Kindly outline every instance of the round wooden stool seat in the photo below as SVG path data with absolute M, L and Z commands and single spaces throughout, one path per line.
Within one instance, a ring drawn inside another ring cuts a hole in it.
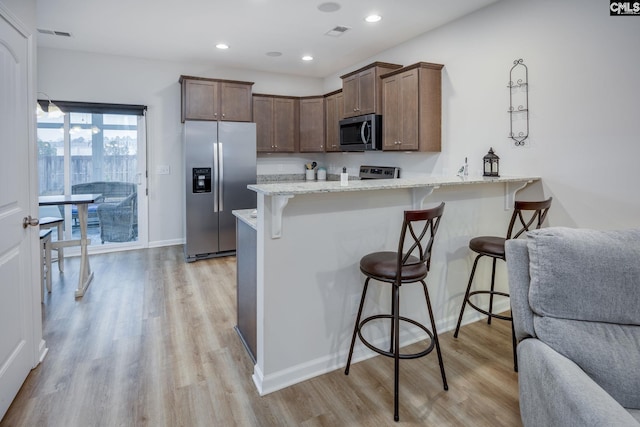
M 469 248 L 475 252 L 497 258 L 505 259 L 505 245 L 506 239 L 502 237 L 492 236 L 479 236 L 470 240 L 469 244 Z
M 394 281 L 396 278 L 397 272 L 398 256 L 396 252 L 376 252 L 367 255 L 362 258 L 360 262 L 360 269 L 364 274 L 378 278 Z M 428 271 L 426 265 L 420 261 L 417 257 L 410 256 L 407 265 L 401 268 L 401 280 L 402 282 L 419 280 L 427 275 Z

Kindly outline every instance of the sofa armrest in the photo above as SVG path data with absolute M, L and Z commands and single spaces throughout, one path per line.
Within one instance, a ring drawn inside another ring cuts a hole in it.
M 510 298 L 514 329 L 516 337 L 519 341 L 529 337 L 536 337 L 533 321 L 533 313 L 529 304 L 529 290 L 530 286 L 529 263 L 529 255 L 526 239 L 512 239 L 505 242 L 505 248 Z
M 640 426 L 627 410 L 623 407 L 599 386 L 574 363 L 537 339 L 529 338 L 519 343 L 517 348 L 519 365 L 520 410 L 524 426 L 584 426 Z

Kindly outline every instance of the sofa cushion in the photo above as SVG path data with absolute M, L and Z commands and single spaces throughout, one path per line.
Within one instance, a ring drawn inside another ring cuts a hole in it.
M 627 408 L 640 409 L 640 326 L 623 325 L 595 322 L 590 322 L 535 316 L 534 323 L 536 334 L 540 340 L 575 363 L 601 387 L 623 406 Z
M 529 294 L 530 304 L 534 313 L 540 316 L 550 316 L 559 318 L 636 325 L 640 325 L 640 229 L 620 231 L 602 231 L 556 227 L 552 227 L 533 231 L 527 233 L 531 280 Z

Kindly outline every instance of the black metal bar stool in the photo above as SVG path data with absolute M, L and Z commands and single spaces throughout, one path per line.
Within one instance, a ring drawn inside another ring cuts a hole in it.
M 514 210 L 509 225 L 506 238 L 494 236 L 482 236 L 471 239 L 469 243 L 469 248 L 478 254 L 475 259 L 460 312 L 454 336 L 457 339 L 465 308 L 467 304 L 474 309 L 488 316 L 487 321 L 489 325 L 492 317 L 512 322 L 512 341 L 513 347 L 514 369 L 517 373 L 516 340 L 513 325 L 512 317 L 493 313 L 493 300 L 495 295 L 509 297 L 507 292 L 494 291 L 496 263 L 498 259 L 505 260 L 505 243 L 507 239 L 517 238 L 530 229 L 540 229 L 551 205 L 552 198 L 542 201 L 515 201 Z M 478 262 L 484 255 L 493 259 L 490 290 L 480 290 L 470 291 Z M 476 294 L 489 294 L 489 306 L 488 311 L 479 307 L 469 299 Z
M 448 389 L 434 318 L 425 279 L 429 270 L 433 243 L 444 208 L 443 202 L 438 207 L 426 210 L 405 211 L 397 252 L 377 252 L 366 255 L 360 260 L 360 269 L 366 277 L 353 333 L 345 374 L 348 375 L 356 338 L 357 335 L 366 347 L 382 355 L 394 358 L 394 420 L 399 421 L 398 407 L 399 389 L 399 360 L 419 358 L 428 354 L 435 348 L 437 353 L 444 389 Z M 400 315 L 400 285 L 420 282 L 423 288 L 431 324 L 431 330 L 415 320 Z M 392 284 L 392 305 L 390 314 L 377 314 L 361 320 L 362 312 L 370 279 Z M 400 321 L 407 322 L 420 328 L 428 335 L 429 345 L 421 352 L 406 354 L 400 353 L 399 332 Z M 390 349 L 387 351 L 373 345 L 362 336 L 362 329 L 367 323 L 377 319 L 391 319 Z M 405 242 L 409 249 L 405 251 Z

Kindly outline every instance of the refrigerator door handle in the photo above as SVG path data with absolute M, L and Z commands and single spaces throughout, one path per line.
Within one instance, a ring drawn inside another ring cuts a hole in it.
M 214 208 L 213 211 L 215 213 L 219 212 L 218 200 L 219 194 L 219 175 L 218 166 L 219 162 L 218 147 L 218 142 L 213 142 L 213 166 L 212 180 Z
M 218 142 L 219 148 L 219 173 L 218 177 L 219 181 L 219 210 L 220 212 L 224 211 L 224 201 L 223 203 L 224 197 L 224 151 L 222 142 Z

